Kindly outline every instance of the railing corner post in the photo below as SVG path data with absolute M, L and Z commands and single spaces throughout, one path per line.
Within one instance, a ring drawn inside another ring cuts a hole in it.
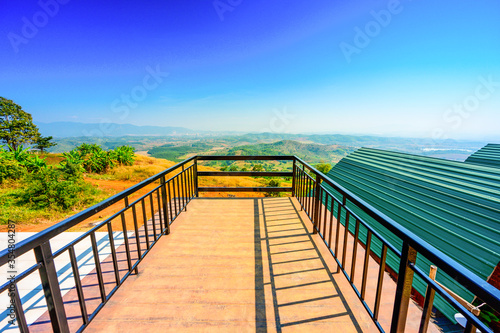
M 49 314 L 52 327 L 54 332 L 69 332 L 69 328 L 61 292 L 54 260 L 49 241 L 48 241 L 34 248 L 35 258 L 41 265 L 39 272 Z
M 393 333 L 403 333 L 405 329 L 409 305 L 412 289 L 413 277 L 414 273 L 409 264 L 416 262 L 417 254 L 416 250 L 411 247 L 406 241 L 403 241 L 403 246 L 401 254 L 401 259 L 399 268 L 397 284 L 390 332 Z

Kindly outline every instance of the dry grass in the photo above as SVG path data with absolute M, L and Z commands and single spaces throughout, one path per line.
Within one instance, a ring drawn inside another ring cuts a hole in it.
M 158 159 L 151 157 L 140 155 L 135 155 L 136 159 L 134 165 L 130 166 L 119 166 L 113 169 L 106 174 L 114 180 L 128 181 L 139 182 L 152 176 L 157 174 L 176 164 L 173 162 L 162 159 Z

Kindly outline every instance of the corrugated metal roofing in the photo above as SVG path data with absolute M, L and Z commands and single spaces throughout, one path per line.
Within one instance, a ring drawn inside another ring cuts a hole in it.
M 448 255 L 482 278 L 486 280 L 500 260 L 500 169 L 471 164 L 413 155 L 367 148 L 362 148 L 344 158 L 328 173 L 329 177 L 420 237 Z M 360 210 L 352 207 L 362 219 L 373 227 L 396 248 L 401 249 L 402 241 Z M 473 297 L 467 290 L 457 285 L 453 279 L 438 271 L 437 280 L 456 292 L 468 301 L 472 301 Z M 438 309 L 451 319 L 456 311 L 438 297 L 435 304 Z M 399 259 L 394 254 L 388 253 L 387 265 L 394 270 L 398 271 Z M 416 265 L 425 271 L 429 271 L 430 262 L 419 254 Z M 425 294 L 426 284 L 415 275 L 414 286 L 421 294 Z M 381 241 L 375 240 L 372 246 L 376 254 L 381 252 Z M 361 240 L 365 239 L 366 231 L 360 228 Z M 350 228 L 354 232 L 354 223 L 350 223 Z
M 467 163 L 478 164 L 493 167 L 500 168 L 500 144 L 488 144 L 467 158 L 465 162 Z

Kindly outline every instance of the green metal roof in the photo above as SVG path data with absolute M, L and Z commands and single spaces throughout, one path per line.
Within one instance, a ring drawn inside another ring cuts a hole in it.
M 500 144 L 488 144 L 467 158 L 465 162 L 467 163 L 478 164 L 493 167 L 500 168 Z
M 328 173 L 329 177 L 432 245 L 445 253 L 482 278 L 486 280 L 500 260 L 500 169 L 459 162 L 367 148 L 362 148 L 344 158 Z M 398 249 L 402 247 L 402 241 L 359 209 L 351 206 L 357 215 L 379 232 L 383 237 Z M 472 301 L 474 296 L 445 274 L 438 271 L 437 280 L 467 300 Z M 435 301 L 435 306 L 454 322 L 453 315 L 456 311 L 438 296 Z M 397 272 L 400 260 L 389 250 L 387 265 Z M 419 254 L 416 265 L 425 271 L 429 271 L 430 262 Z M 414 288 L 424 295 L 427 285 L 415 275 Z M 375 252 L 380 254 L 382 245 L 376 238 L 371 245 Z M 360 228 L 360 238 L 363 242 L 366 237 L 366 228 Z M 350 223 L 350 229 L 353 233 L 355 223 Z M 335 195 L 339 195 L 333 189 L 328 188 Z

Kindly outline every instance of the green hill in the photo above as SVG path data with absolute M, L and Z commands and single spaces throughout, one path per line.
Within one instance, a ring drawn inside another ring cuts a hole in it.
M 335 163 L 355 149 L 350 147 L 335 145 L 326 145 L 307 143 L 302 143 L 290 140 L 285 140 L 272 143 L 262 143 L 250 145 L 245 145 L 221 150 L 220 155 L 295 155 L 303 159 L 307 162 L 314 163 L 326 162 L 327 163 Z

